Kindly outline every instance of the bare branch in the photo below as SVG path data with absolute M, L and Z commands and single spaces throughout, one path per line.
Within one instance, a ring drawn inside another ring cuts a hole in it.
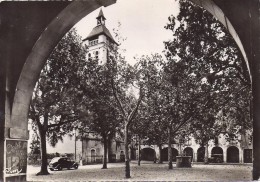
M 111 80 L 111 84 L 113 92 L 114 97 L 115 97 L 117 104 L 118 104 L 121 111 L 124 117 L 126 118 L 126 113 L 121 102 L 119 98 L 114 84 L 114 80 L 112 78 Z
M 132 121 L 135 116 L 140 105 L 143 97 L 142 90 L 141 86 L 140 88 L 140 93 L 138 101 L 135 108 L 134 109 L 130 114 L 127 119 L 127 121 L 126 125 L 129 125 Z

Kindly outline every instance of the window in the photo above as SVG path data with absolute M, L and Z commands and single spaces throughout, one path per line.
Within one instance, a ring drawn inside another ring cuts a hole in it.
M 98 55 L 100 53 L 97 51 L 96 50 L 95 55 L 96 55 L 95 58 L 98 59 Z
M 88 60 L 91 61 L 91 53 L 89 53 L 88 56 Z
M 91 46 L 98 44 L 98 39 L 97 39 L 90 41 L 89 44 Z

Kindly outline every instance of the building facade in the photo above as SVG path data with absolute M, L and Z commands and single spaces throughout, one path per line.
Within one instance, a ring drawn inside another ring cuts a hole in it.
M 212 163 L 252 163 L 252 142 L 249 133 L 239 137 L 237 140 L 227 141 L 224 135 L 220 134 L 215 140 L 211 140 L 208 145 L 208 156 L 211 160 L 209 161 Z M 173 161 L 176 161 L 176 156 L 180 155 L 191 156 L 193 162 L 204 162 L 205 152 L 205 147 L 198 144 L 192 136 L 190 139 L 183 143 L 172 144 Z M 152 161 L 156 158 L 158 161 L 159 157 L 159 147 L 155 145 L 141 145 L 141 160 L 148 160 Z M 168 145 L 163 145 L 161 155 L 162 153 L 162 161 L 168 161 Z

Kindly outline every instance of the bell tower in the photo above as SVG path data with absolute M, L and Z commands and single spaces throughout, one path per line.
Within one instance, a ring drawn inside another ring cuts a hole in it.
M 101 8 L 100 11 L 97 17 L 96 16 L 97 21 L 97 25 L 96 25 L 85 39 L 83 39 L 83 43 L 88 47 L 88 50 L 86 58 L 89 60 L 98 60 L 99 64 L 103 64 L 107 62 L 108 56 L 110 52 L 112 46 L 118 46 L 118 45 L 105 25 L 105 23 L 106 19 L 102 10 Z
M 96 19 L 97 19 L 97 26 L 101 25 L 105 25 L 105 21 L 106 19 L 103 13 L 102 9 L 101 8 L 98 16 Z

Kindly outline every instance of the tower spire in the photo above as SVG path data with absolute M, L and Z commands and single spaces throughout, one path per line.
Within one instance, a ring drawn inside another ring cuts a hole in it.
M 96 17 L 97 21 L 97 25 L 105 25 L 105 21 L 106 19 L 103 13 L 102 9 L 100 9 L 99 15 Z

